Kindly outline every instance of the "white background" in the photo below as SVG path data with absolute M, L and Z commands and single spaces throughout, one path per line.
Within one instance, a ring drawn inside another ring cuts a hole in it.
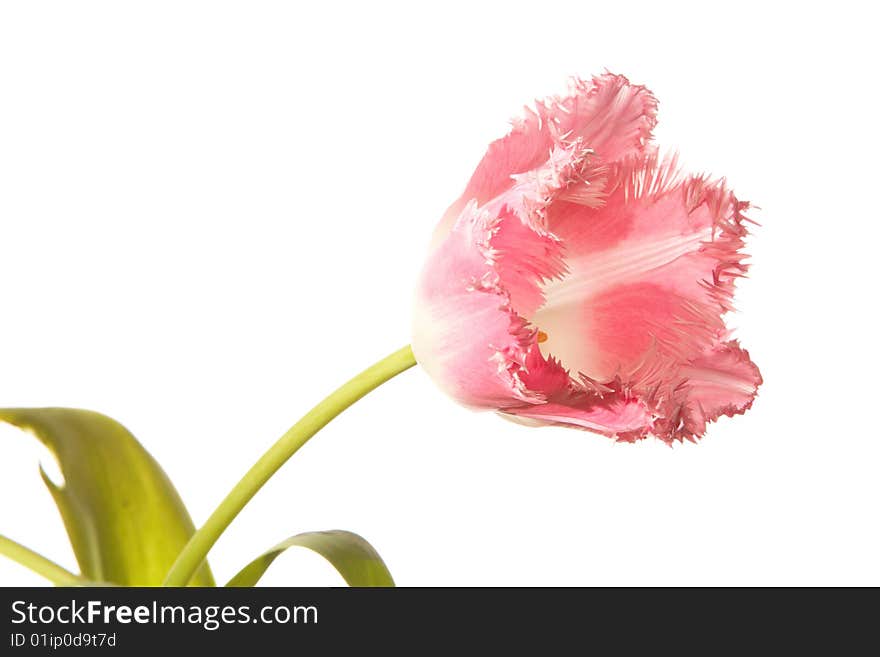
M 879 584 L 876 298 L 878 231 L 876 40 L 868 3 L 706 3 L 546 2 L 522 3 L 379 3 L 5 2 L 0 7 L 0 405 L 69 406 L 100 410 L 122 421 L 162 463 L 200 523 L 255 458 L 310 406 L 360 369 L 407 342 L 412 289 L 435 221 L 462 189 L 485 147 L 532 98 L 564 91 L 566 77 L 614 70 L 650 87 L 660 99 L 658 142 L 680 149 L 685 166 L 727 176 L 738 195 L 761 206 L 749 245 L 754 267 L 739 289 L 734 326 L 767 380 L 753 409 L 746 416 L 718 421 L 699 445 L 616 445 L 604 437 L 561 428 L 529 429 L 457 407 L 415 368 L 349 410 L 296 455 L 241 515 L 211 554 L 215 574 L 222 583 L 250 558 L 290 534 L 339 527 L 362 533 L 380 550 L 400 585 Z M 37 442 L 4 425 L 0 432 L 0 531 L 75 568 L 59 518 L 37 474 Z M 303 550 L 280 559 L 265 583 L 320 586 L 343 582 L 321 559 Z M 0 584 L 42 584 L 41 580 L 0 558 Z

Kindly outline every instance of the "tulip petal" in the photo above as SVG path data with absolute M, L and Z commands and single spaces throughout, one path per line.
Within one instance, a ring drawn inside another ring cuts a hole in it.
M 643 86 L 632 85 L 625 76 L 607 73 L 586 81 L 575 78 L 570 81 L 568 94 L 535 102 L 535 108 L 525 108 L 523 117 L 514 121 L 509 134 L 493 142 L 474 172 L 463 194 L 446 212 L 435 233 L 441 235 L 448 231 L 466 204 L 474 200 L 481 206 L 509 190 L 514 184 L 515 176 L 535 170 L 544 164 L 555 147 L 566 148 L 578 140 L 604 164 L 628 158 L 643 152 L 655 126 L 657 102 L 652 93 Z
M 552 357 L 544 358 L 536 342 L 530 349 L 519 377 L 525 387 L 540 394 L 543 401 L 506 409 L 505 414 L 549 424 L 567 425 L 586 429 L 625 441 L 629 441 L 644 437 L 652 427 L 653 417 L 647 406 L 624 391 L 617 385 L 601 385 L 587 379 L 573 380 L 559 362 Z
M 730 309 L 734 280 L 745 274 L 743 244 L 746 203 L 738 201 L 722 182 L 711 182 L 702 177 L 682 178 L 677 172 L 674 158 L 662 160 L 654 152 L 641 159 L 626 163 L 609 173 L 609 191 L 604 206 L 597 208 L 559 199 L 547 211 L 548 228 L 563 242 L 569 274 L 544 284 L 545 304 L 529 318 L 548 338 L 540 347 L 562 361 L 565 366 L 599 382 L 618 379 L 638 394 L 648 397 L 659 418 L 657 433 L 678 437 L 702 433 L 705 423 L 719 415 L 712 393 L 719 383 L 701 373 L 713 371 L 713 360 L 721 359 L 724 370 L 736 351 L 732 346 L 722 347 L 728 336 L 721 316 Z M 735 373 L 742 391 L 719 412 L 748 407 L 760 376 L 744 352 L 737 352 L 741 371 Z M 695 419 L 670 422 L 680 406 Z M 702 392 L 708 397 L 702 410 L 695 409 Z
M 512 184 L 511 177 L 537 168 L 546 161 L 548 153 L 555 145 L 569 143 L 579 138 L 606 162 L 613 162 L 640 153 L 649 139 L 656 121 L 656 100 L 648 90 L 641 86 L 632 85 L 624 76 L 606 74 L 594 78 L 589 82 L 573 78 L 568 94 L 537 102 L 535 110 L 527 109 L 523 118 L 515 122 L 507 136 L 492 143 L 470 180 L 463 196 L 466 200 L 475 199 L 482 205 L 507 190 Z
M 747 351 L 741 348 L 735 340 L 721 344 L 702 356 L 683 367 L 681 371 L 684 381 L 675 397 L 669 400 L 667 411 L 668 417 L 680 416 L 679 427 L 670 422 L 658 423 L 657 431 L 662 437 L 684 437 L 692 440 L 705 432 L 706 424 L 723 415 L 731 416 L 743 413 L 751 407 L 759 387 L 763 381 L 759 370 L 751 360 Z
M 509 409 L 503 412 L 508 415 L 537 421 L 541 424 L 563 425 L 576 427 L 615 438 L 621 442 L 630 442 L 645 437 L 652 425 L 651 414 L 642 403 L 635 399 L 615 399 L 610 401 L 595 399 L 591 402 L 580 406 L 548 402 L 544 404 Z
M 417 291 L 413 331 L 413 350 L 417 360 L 446 393 L 467 406 L 500 408 L 517 405 L 537 397 L 525 389 L 515 375 L 524 362 L 528 346 L 534 339 L 534 331 L 529 329 L 525 320 L 512 309 L 509 292 L 499 285 L 499 276 L 493 267 L 497 255 L 491 247 L 491 240 L 506 220 L 517 230 L 520 220 L 509 213 L 500 218 L 480 210 L 472 202 L 464 210 L 450 233 L 431 253 Z

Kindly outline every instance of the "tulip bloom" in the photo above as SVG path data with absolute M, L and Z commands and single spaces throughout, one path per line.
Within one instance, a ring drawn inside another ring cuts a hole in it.
M 606 74 L 588 82 L 574 80 L 568 95 L 539 102 L 503 138 L 491 144 L 463 193 L 441 219 L 417 290 L 413 342 L 414 356 L 441 388 L 464 405 L 478 409 L 491 409 L 526 423 L 569 425 L 630 441 L 652 434 L 667 442 L 702 436 L 709 421 L 748 410 L 761 382 L 760 372 L 723 323 L 723 315 L 730 311 L 734 282 L 747 271 L 742 251 L 748 203 L 738 200 L 723 181 L 681 173 L 674 157 L 661 157 L 651 141 L 657 103 L 652 93 L 621 76 Z

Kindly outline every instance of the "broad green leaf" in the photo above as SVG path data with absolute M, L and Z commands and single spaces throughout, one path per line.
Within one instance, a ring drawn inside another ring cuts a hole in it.
M 326 531 L 303 533 L 285 540 L 244 567 L 226 586 L 231 587 L 247 587 L 255 585 L 278 556 L 291 547 L 295 546 L 308 548 L 324 557 L 340 574 L 351 587 L 394 587 L 394 582 L 390 573 L 377 551 L 362 537 L 354 533 L 341 530 Z
M 193 523 L 180 497 L 165 473 L 152 457 L 125 428 L 110 418 L 91 411 L 61 408 L 36 408 L 32 409 L 0 409 L 0 420 L 33 433 L 57 457 L 65 482 L 60 486 L 55 485 L 41 468 L 41 474 L 61 514 L 83 577 L 88 580 L 127 586 L 151 586 L 160 584 L 180 551 L 194 532 Z M 214 582 L 207 565 L 203 565 L 192 581 L 193 585 L 213 586 Z

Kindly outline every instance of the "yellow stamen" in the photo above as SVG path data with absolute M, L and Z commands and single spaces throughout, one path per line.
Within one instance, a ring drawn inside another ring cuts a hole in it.
M 548 337 L 547 333 L 544 332 L 540 330 L 537 333 L 537 342 L 539 343 L 543 343 L 547 341 Z

